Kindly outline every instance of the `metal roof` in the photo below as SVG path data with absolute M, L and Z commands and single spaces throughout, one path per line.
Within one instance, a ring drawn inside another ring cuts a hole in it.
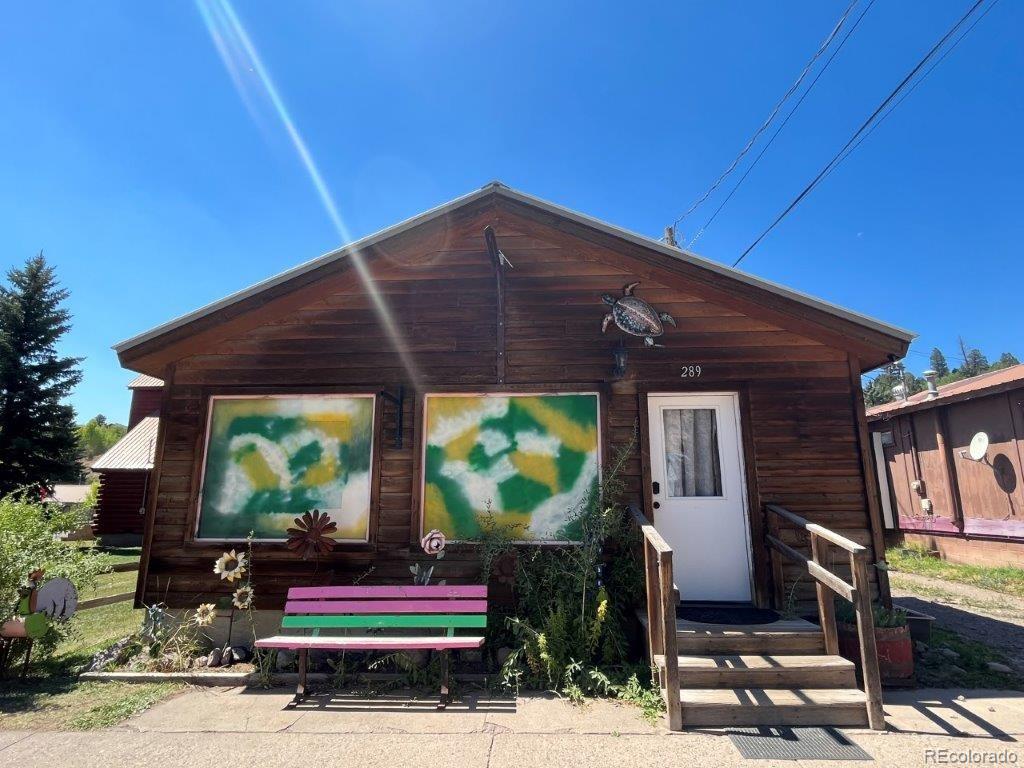
M 128 384 L 128 389 L 158 389 L 164 387 L 164 381 L 148 374 L 140 374 Z
M 113 345 L 113 349 L 120 353 L 273 287 L 424 223 L 492 194 L 498 195 L 557 215 L 668 256 L 762 289 L 907 342 L 917 336 L 912 332 L 889 324 L 711 260 L 688 251 L 667 245 L 657 240 L 635 233 L 516 190 L 496 181 L 475 191 L 318 257 L 133 337 Z
M 113 446 L 92 464 L 92 469 L 97 471 L 112 470 L 147 470 L 152 469 L 154 462 L 155 448 L 160 417 L 154 416 L 145 417 L 129 431 Z
M 1006 368 L 988 372 L 969 378 L 939 386 L 937 398 L 928 399 L 928 391 L 914 394 L 906 400 L 900 400 L 872 407 L 865 412 L 869 419 L 877 419 L 908 410 L 922 410 L 960 400 L 983 395 L 995 390 L 1011 388 L 1014 383 L 1019 382 L 1024 386 L 1024 363 Z
M 91 486 L 88 484 L 55 484 L 53 487 L 53 493 L 46 500 L 63 504 L 75 504 L 82 503 L 88 495 Z

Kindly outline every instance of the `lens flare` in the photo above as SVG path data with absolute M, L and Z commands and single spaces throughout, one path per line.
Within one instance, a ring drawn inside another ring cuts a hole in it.
M 248 34 L 229 0 L 196 0 L 196 4 L 214 44 L 238 92 L 252 115 L 256 118 L 257 108 L 249 83 L 253 82 L 258 94 L 266 98 L 284 129 L 343 244 L 352 242 L 352 238 L 338 210 L 333 197 L 287 107 Z M 420 376 L 403 337 L 360 252 L 354 249 L 349 252 L 349 257 L 378 316 L 414 387 L 419 388 Z

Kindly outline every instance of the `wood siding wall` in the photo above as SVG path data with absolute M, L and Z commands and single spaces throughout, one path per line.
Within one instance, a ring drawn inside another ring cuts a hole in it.
M 576 389 L 603 392 L 604 435 L 611 449 L 628 444 L 646 416 L 646 392 L 733 391 L 741 392 L 759 594 L 770 594 L 760 535 L 762 502 L 774 502 L 869 546 L 872 541 L 859 441 L 854 380 L 847 352 L 703 297 L 705 291 L 672 271 L 568 234 L 520 213 L 497 208 L 370 254 L 371 270 L 417 369 L 418 391 L 378 321 L 366 292 L 350 270 L 329 271 L 307 289 L 309 300 L 211 347 L 179 359 L 163 373 L 166 382 L 155 503 L 145 580 L 145 600 L 166 599 L 170 605 L 194 605 L 198 595 L 225 591 L 211 571 L 221 546 L 191 542 L 208 397 L 215 394 L 394 390 L 405 384 L 403 447 L 393 446 L 396 406 L 384 401 L 377 437 L 382 447 L 371 545 L 340 546 L 320 567 L 319 580 L 345 583 L 373 568 L 362 584 L 406 582 L 418 549 L 409 545 L 418 535 L 418 402 L 423 391 L 454 386 L 469 390 Z M 622 334 L 601 335 L 602 293 L 620 295 L 623 284 L 641 279 L 638 294 L 678 321 L 661 339 L 664 348 L 643 349 L 640 339 L 627 340 L 632 387 L 611 387 L 612 353 Z M 256 553 L 257 591 L 263 606 L 278 606 L 288 585 L 308 582 L 313 568 L 278 546 L 260 545 Z M 498 326 L 496 274 L 484 248 L 483 225 L 495 227 L 499 246 L 514 266 L 503 271 L 504 326 Z M 643 440 L 625 468 L 628 491 L 658 523 L 647 495 Z M 480 577 L 470 552 L 454 552 L 441 561 L 434 576 L 460 580 Z M 680 379 L 681 365 L 701 364 L 701 379 Z M 504 360 L 497 353 L 496 334 L 504 327 Z M 813 588 L 805 577 L 799 595 L 812 600 Z
M 893 499 L 899 515 L 899 526 L 905 530 L 961 535 L 1009 537 L 1024 541 L 1024 386 L 920 411 L 900 414 L 871 423 L 872 431 L 892 432 L 893 442 L 885 451 Z M 972 438 L 978 431 L 985 431 L 990 439 L 987 462 L 975 462 L 964 456 Z M 937 436 L 940 430 L 946 435 L 946 451 L 941 450 Z M 923 497 L 932 500 L 931 514 L 924 511 L 921 504 Z M 915 480 L 924 483 L 921 493 L 912 488 Z
M 97 499 L 97 505 L 92 524 L 94 535 L 128 534 L 142 534 L 144 526 L 144 517 L 140 513 L 146 502 L 147 481 L 150 475 L 148 471 L 106 471 L 99 473 L 100 481 Z

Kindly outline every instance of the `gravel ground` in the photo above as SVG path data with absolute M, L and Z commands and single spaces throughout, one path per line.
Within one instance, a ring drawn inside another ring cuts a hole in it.
M 898 604 L 936 617 L 937 623 L 943 627 L 1002 651 L 1017 670 L 1024 673 L 1024 599 L 974 586 L 917 575 L 893 571 L 889 574 L 894 601 Z

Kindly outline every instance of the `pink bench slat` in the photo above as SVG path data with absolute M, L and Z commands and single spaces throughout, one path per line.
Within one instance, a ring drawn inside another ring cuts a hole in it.
M 316 637 L 297 637 L 277 636 L 256 641 L 256 646 L 262 648 L 280 648 L 287 649 L 310 648 L 328 650 L 442 650 L 478 648 L 484 643 L 484 637 L 443 637 L 415 636 L 396 638 L 382 638 L 370 636 L 363 638 L 343 638 L 326 636 Z
M 329 599 L 429 598 L 485 598 L 487 594 L 487 585 L 440 586 L 337 586 L 315 587 L 293 587 L 288 590 L 288 600 Z
M 287 614 L 404 614 L 487 613 L 487 600 L 368 600 L 360 601 L 326 600 L 322 601 L 310 600 L 289 600 L 284 608 Z

